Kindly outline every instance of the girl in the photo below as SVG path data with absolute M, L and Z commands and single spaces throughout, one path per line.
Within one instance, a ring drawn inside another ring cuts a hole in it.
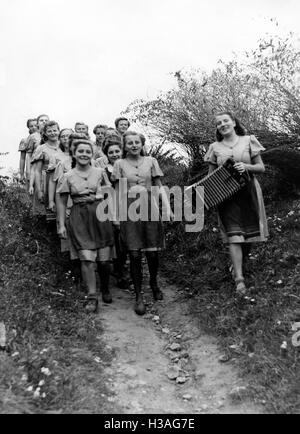
M 54 121 L 49 121 L 45 123 L 43 134 L 43 138 L 45 142 L 44 144 L 37 147 L 32 158 L 31 164 L 35 165 L 35 190 L 37 199 L 45 204 L 45 212 L 47 220 L 52 220 L 56 218 L 53 212 L 47 213 L 47 209 L 49 201 L 48 195 L 49 189 L 49 181 L 51 173 L 55 168 L 58 161 L 64 159 L 65 155 L 59 146 L 59 125 Z M 33 189 L 30 189 L 30 193 L 33 194 Z
M 141 252 L 145 251 L 149 269 L 150 277 L 150 285 L 155 300 L 163 300 L 163 294 L 159 288 L 157 283 L 158 263 L 158 251 L 164 248 L 164 239 L 162 221 L 151 221 L 151 197 L 150 193 L 152 185 L 158 186 L 164 204 L 170 215 L 170 207 L 164 191 L 162 187 L 161 178 L 163 174 L 156 159 L 152 157 L 143 155 L 143 148 L 145 140 L 144 136 L 134 132 L 127 131 L 123 137 L 123 142 L 125 154 L 125 159 L 119 159 L 115 162 L 112 175 L 112 179 L 116 182 L 116 187 L 119 197 L 119 204 L 122 205 L 122 201 L 127 200 L 128 210 L 135 199 L 132 199 L 130 193 L 136 192 L 142 194 L 147 192 L 148 210 L 148 221 L 132 218 L 127 211 L 127 221 L 120 221 L 120 237 L 129 252 L 130 262 L 130 272 L 136 294 L 135 312 L 139 315 L 143 315 L 146 310 L 144 302 L 141 294 L 142 284 L 142 256 Z M 127 198 L 122 196 L 122 187 L 124 178 L 126 180 L 128 191 Z M 121 216 L 119 209 L 119 217 Z
M 86 135 L 72 132 L 74 130 L 66 129 L 61 132 L 66 131 L 71 132 L 70 134 L 66 133 L 67 139 L 60 140 L 60 146 L 65 154 L 65 158 L 59 161 L 58 162 L 53 173 L 53 176 L 50 177 L 49 184 L 49 209 L 53 211 L 55 210 L 56 195 L 56 191 L 57 183 L 64 173 L 67 173 L 72 168 L 73 144 L 75 140 L 82 139 L 86 139 Z M 71 208 L 72 204 L 71 198 L 68 202 L 68 208 Z M 62 133 L 60 136 L 62 137 Z
M 68 156 L 69 156 L 69 138 L 71 134 L 74 134 L 74 132 L 72 129 L 68 128 L 65 128 L 61 130 L 59 135 L 60 147 L 63 152 Z
M 96 138 L 96 140 L 94 150 L 94 158 L 95 160 L 101 157 L 104 157 L 103 148 L 106 132 L 108 127 L 105 125 L 99 124 L 94 127 L 93 132 Z
M 103 169 L 96 168 L 90 165 L 93 155 L 93 146 L 92 142 L 86 139 L 79 139 L 73 142 L 75 168 L 64 174 L 57 187 L 58 198 L 57 202 L 59 221 L 59 236 L 65 239 L 67 235 L 66 224 L 65 226 L 68 195 L 70 194 L 73 202 L 69 220 L 68 231 L 71 243 L 78 254 L 81 264 L 82 277 L 88 289 L 88 298 L 85 308 L 87 312 L 97 312 L 98 306 L 98 299 L 96 289 L 96 277 L 93 263 L 97 262 L 103 301 L 107 303 L 111 302 L 111 295 L 109 291 L 109 281 L 110 267 L 109 262 L 114 241 L 112 226 L 110 221 L 100 221 L 96 215 L 97 207 L 101 200 L 101 185 L 108 182 Z
M 236 292 L 242 295 L 246 293 L 246 287 L 244 282 L 243 269 L 243 253 L 249 252 L 250 243 L 254 241 L 266 241 L 268 234 L 265 212 L 261 190 L 258 182 L 255 177 L 255 173 L 263 173 L 265 169 L 260 154 L 264 149 L 255 137 L 247 135 L 237 118 L 229 112 L 225 111 L 216 115 L 216 135 L 217 141 L 211 144 L 204 159 L 209 162 L 209 171 L 212 172 L 217 166 L 221 165 L 229 158 L 235 160 L 235 168 L 241 173 L 248 172 L 249 176 L 249 180 L 248 184 L 231 198 L 227 200 L 218 207 L 219 220 L 223 241 L 229 244 L 229 250 L 233 266 L 236 285 Z
M 115 244 L 116 254 L 117 258 L 113 259 L 114 272 L 117 278 L 117 284 L 119 288 L 126 289 L 129 285 L 128 281 L 125 277 L 125 273 L 124 269 L 127 255 L 125 249 L 121 242 L 120 237 L 120 230 L 119 225 L 113 225 L 114 233 Z M 113 187 L 115 186 L 112 176 L 113 169 L 115 162 L 121 158 L 123 154 L 122 147 L 122 139 L 118 136 L 110 136 L 105 139 L 103 149 L 104 155 L 106 156 L 108 163 L 105 168 L 108 178 Z M 96 160 L 95 165 L 96 167 L 102 167 L 102 157 Z M 100 165 L 98 165 L 100 161 Z

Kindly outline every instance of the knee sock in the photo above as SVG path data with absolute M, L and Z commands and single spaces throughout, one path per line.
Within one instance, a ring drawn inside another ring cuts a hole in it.
M 98 271 L 100 279 L 101 292 L 104 293 L 108 292 L 109 290 L 109 285 L 110 267 L 110 263 L 107 261 L 101 261 L 97 263 Z
M 129 253 L 130 259 L 130 267 L 131 277 L 133 282 L 136 295 L 140 294 L 142 285 L 142 263 L 141 258 L 142 260 L 141 252 L 139 251 L 132 251 Z
M 156 287 L 157 287 L 157 276 L 158 272 L 159 264 L 158 252 L 154 251 L 156 252 L 146 252 L 146 256 L 149 270 L 150 278 L 150 284 L 151 288 Z

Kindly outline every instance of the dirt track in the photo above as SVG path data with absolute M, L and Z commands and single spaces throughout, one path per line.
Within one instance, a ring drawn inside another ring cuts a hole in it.
M 178 289 L 162 281 L 162 286 L 165 296 L 164 302 L 153 303 L 149 287 L 145 287 L 145 299 L 147 303 L 147 314 L 143 317 L 137 316 L 133 310 L 134 294 L 112 287 L 113 301 L 112 305 L 105 305 L 101 302 L 99 314 L 102 319 L 104 330 L 104 339 L 109 349 L 115 350 L 115 357 L 112 366 L 106 369 L 107 377 L 114 397 L 110 398 L 111 404 L 116 406 L 116 412 L 131 413 L 175 413 L 260 413 L 261 409 L 254 404 L 243 399 L 232 400 L 229 394 L 234 388 L 247 386 L 238 377 L 233 366 L 228 363 L 220 363 L 219 359 L 221 355 L 213 338 L 199 331 L 196 320 L 189 313 L 189 300 L 183 297 Z

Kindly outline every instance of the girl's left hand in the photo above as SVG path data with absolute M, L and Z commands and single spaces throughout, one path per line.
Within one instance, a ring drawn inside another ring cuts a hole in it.
M 246 167 L 244 163 L 242 162 L 238 162 L 236 163 L 235 163 L 233 167 L 237 170 L 238 170 L 239 173 L 244 173 L 246 171 Z

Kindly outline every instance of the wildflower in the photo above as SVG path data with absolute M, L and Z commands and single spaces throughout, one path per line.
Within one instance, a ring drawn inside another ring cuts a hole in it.
M 31 392 L 33 391 L 33 386 L 29 386 L 26 390 L 26 391 Z
M 51 375 L 51 371 L 47 368 L 43 367 L 42 366 L 41 371 L 44 375 L 49 376 Z
M 39 398 L 40 396 L 40 387 L 36 387 L 38 388 L 34 391 L 33 397 L 35 398 Z
M 215 232 L 219 231 L 218 230 L 217 228 L 213 227 L 212 231 Z
M 26 374 L 23 374 L 21 380 L 22 381 L 26 382 L 25 381 L 27 382 L 28 380 L 28 378 Z
M 48 349 L 44 348 L 46 349 L 41 350 L 40 353 L 41 355 L 48 352 Z
M 283 283 L 282 280 L 278 280 L 276 283 L 279 285 L 281 285 Z
M 45 397 L 46 399 L 46 395 L 45 391 L 42 395 L 43 400 Z
M 98 357 L 95 357 L 94 361 L 97 363 L 100 363 L 101 361 L 102 360 Z
M 41 387 L 45 385 L 45 380 L 41 380 L 38 385 L 39 386 Z
M 287 216 L 291 216 L 295 214 L 295 212 L 294 211 L 290 211 L 287 215 Z
M 15 357 L 19 356 L 19 352 L 14 352 L 16 353 L 13 353 L 11 357 Z

